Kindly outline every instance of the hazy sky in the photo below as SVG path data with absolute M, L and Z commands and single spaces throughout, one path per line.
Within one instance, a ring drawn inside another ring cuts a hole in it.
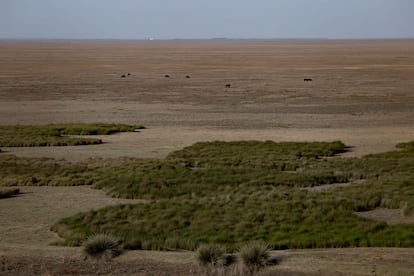
M 151 37 L 160 39 L 183 38 L 215 38 L 219 37 L 236 38 L 408 38 L 414 38 L 414 0 L 0 0 L 0 38 L 71 38 L 88 39 L 101 38 L 124 39 L 146 39 Z

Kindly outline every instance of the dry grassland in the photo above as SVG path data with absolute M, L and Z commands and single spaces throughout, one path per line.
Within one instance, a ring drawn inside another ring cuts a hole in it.
M 230 41 L 0 41 L 0 124 L 95 123 L 121 123 L 143 125 L 148 128 L 138 133 L 128 133 L 102 137 L 104 144 L 91 146 L 50 148 L 2 148 L 2 154 L 14 154 L 20 156 L 48 156 L 72 161 L 123 156 L 143 157 L 164 157 L 170 152 L 198 141 L 225 140 L 261 140 L 290 141 L 341 140 L 352 148 L 346 155 L 355 156 L 394 149 L 396 143 L 414 140 L 414 40 L 328 41 Z M 19 197 L 0 200 L 0 275 L 37 273 L 42 274 L 85 274 L 100 268 L 103 273 L 111 273 L 98 265 L 81 261 L 78 250 L 67 248 L 54 248 L 47 245 L 56 238 L 47 230 L 57 218 L 118 202 L 108 198 L 101 192 L 82 187 L 25 187 Z M 280 265 L 273 268 L 274 273 L 344 275 L 414 275 L 413 249 L 374 249 L 358 249 L 306 250 L 273 252 L 283 258 Z M 192 254 L 188 253 L 130 252 L 112 264 L 112 274 L 161 275 L 168 271 L 177 275 L 196 273 Z M 313 82 L 304 82 L 303 78 L 312 78 Z

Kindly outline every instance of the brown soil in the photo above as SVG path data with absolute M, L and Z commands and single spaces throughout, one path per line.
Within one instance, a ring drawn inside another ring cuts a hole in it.
M 353 147 L 350 154 L 357 155 L 393 149 L 396 143 L 413 139 L 414 107 L 414 40 L 390 40 L 386 41 L 235 41 L 108 42 L 50 41 L 0 41 L 2 61 L 0 68 L 0 124 L 35 124 L 71 122 L 108 122 L 141 124 L 150 128 L 138 134 L 124 134 L 104 138 L 107 144 L 96 146 L 50 149 L 3 149 L 14 154 L 31 156 L 39 154 L 77 160 L 93 156 L 106 157 L 124 155 L 142 157 L 162 157 L 171 151 L 198 141 L 250 139 L 267 140 L 341 140 Z M 127 73 L 132 74 L 124 79 L 119 76 Z M 314 78 L 312 82 L 303 82 L 308 77 Z M 228 82 L 232 88 L 224 88 Z
M 63 248 L 59 247 L 37 248 L 22 248 L 2 246 L 0 250 L 0 275 L 213 275 L 211 269 L 201 268 L 194 260 L 194 252 L 165 252 L 143 251 L 130 251 L 109 262 L 86 260 L 79 248 Z M 414 264 L 412 260 L 414 249 L 386 248 L 351 248 L 347 249 L 292 250 L 280 251 L 272 251 L 270 259 L 275 260 L 273 265 L 267 266 L 260 275 L 375 275 L 414 275 Z M 216 275 L 248 275 L 240 264 L 236 262 L 229 267 L 216 269 Z
M 103 137 L 105 144 L 96 146 L 49 148 L 2 148 L 6 153 L 22 156 L 47 156 L 75 161 L 85 160 L 91 157 L 164 157 L 170 152 L 198 141 L 219 140 L 268 140 L 283 141 L 341 140 L 351 147 L 346 156 L 355 156 L 393 149 L 396 143 L 414 140 L 414 40 L 387 40 L 383 41 L 148 41 L 135 42 L 89 41 L 0 41 L 0 124 L 35 124 L 77 122 L 112 122 L 144 125 L 148 128 L 140 132 Z M 30 274 L 37 271 L 41 274 L 92 274 L 95 269 L 109 269 L 106 265 L 83 262 L 78 249 L 51 247 L 47 245 L 57 238 L 47 230 L 57 219 L 78 212 L 119 202 L 105 196 L 102 192 L 83 187 L 27 187 L 19 197 L 0 200 L 0 261 L 0 274 Z M 409 275 L 414 273 L 412 249 L 342 249 L 274 252 L 284 257 L 280 264 L 268 269 L 285 272 L 337 275 L 341 272 L 345 275 Z M 197 273 L 190 253 L 129 252 L 110 265 L 113 271 L 106 270 L 101 273 L 149 275 Z M 303 78 L 312 78 L 313 82 L 304 82 Z M 119 76 L 128 73 L 132 74 L 123 79 Z

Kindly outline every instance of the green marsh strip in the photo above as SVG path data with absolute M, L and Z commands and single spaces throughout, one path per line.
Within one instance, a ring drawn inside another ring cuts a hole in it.
M 82 145 L 101 144 L 102 140 L 98 139 L 79 137 L 71 137 L 67 135 L 108 135 L 120 132 L 131 132 L 144 127 L 140 126 L 136 126 L 120 124 L 50 124 L 48 125 L 20 125 L 0 126 L 0 147 L 23 147 L 46 146 L 71 146 Z

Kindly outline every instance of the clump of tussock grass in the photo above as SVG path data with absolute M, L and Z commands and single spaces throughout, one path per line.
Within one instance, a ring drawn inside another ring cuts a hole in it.
M 90 257 L 94 259 L 101 259 L 108 260 L 115 257 L 120 255 L 122 252 L 122 245 L 121 240 L 111 234 L 101 233 L 100 234 L 96 234 L 88 237 L 86 241 L 83 244 L 83 250 L 86 256 Z
M 257 241 L 250 241 L 240 247 L 239 252 L 240 258 L 244 264 L 250 272 L 258 271 L 259 270 L 268 264 L 270 256 L 269 246 L 263 242 Z
M 223 262 L 223 259 L 224 251 L 219 245 L 215 244 L 203 244 L 198 247 L 196 254 L 197 261 L 198 261 L 200 265 L 205 266 L 209 265 L 214 266 L 219 264 Z
M 16 195 L 20 193 L 20 189 L 16 188 L 10 188 L 8 189 L 0 189 L 0 199 L 4 198 L 8 198 Z

